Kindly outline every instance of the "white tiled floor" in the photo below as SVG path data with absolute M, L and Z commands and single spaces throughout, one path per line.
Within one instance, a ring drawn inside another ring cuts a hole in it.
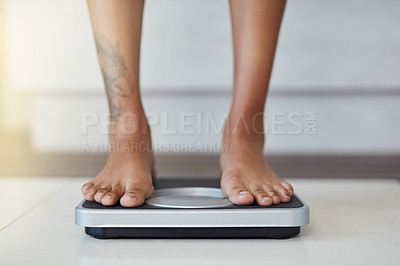
M 74 225 L 74 208 L 81 198 L 80 187 L 86 179 L 72 178 L 0 178 L 0 186 L 3 192 L 0 197 L 0 265 L 168 265 L 319 265 L 400 265 L 400 209 L 398 205 L 400 201 L 400 183 L 393 180 L 334 180 L 296 179 L 290 180 L 294 185 L 298 194 L 308 203 L 311 209 L 311 224 L 305 227 L 299 237 L 286 240 L 109 240 L 98 240 L 85 235 L 82 228 Z
M 58 190 L 63 188 L 63 183 L 65 187 L 66 179 L 64 178 L 0 178 L 1 191 L 0 196 L 0 230 L 4 229 L 8 225 L 18 218 L 31 210 L 41 202 L 47 199 Z

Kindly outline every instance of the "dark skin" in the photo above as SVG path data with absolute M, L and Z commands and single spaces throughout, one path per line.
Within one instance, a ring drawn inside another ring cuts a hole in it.
M 255 202 L 265 206 L 282 202 L 288 202 L 293 194 L 293 187 L 279 178 L 268 165 L 263 156 L 264 135 L 262 114 L 264 110 L 279 32 L 281 22 L 285 6 L 285 0 L 230 0 L 234 50 L 234 80 L 233 99 L 228 119 L 224 129 L 223 142 L 227 148 L 221 152 L 221 190 L 234 204 L 247 205 Z M 110 108 L 110 114 L 117 125 L 125 114 L 134 114 L 136 118 L 128 121 L 128 126 L 139 129 L 133 134 L 125 134 L 116 127 L 109 135 L 110 144 L 118 144 L 145 143 L 149 149 L 115 150 L 111 152 L 104 168 L 93 180 L 82 187 L 82 192 L 87 200 L 94 200 L 106 206 L 114 205 L 118 200 L 123 206 L 132 207 L 141 205 L 155 191 L 152 185 L 154 158 L 151 147 L 151 139 L 149 127 L 145 118 L 140 96 L 139 83 L 139 63 L 141 31 L 144 0 L 89 0 L 88 3 L 95 36 L 100 66 L 103 74 Z

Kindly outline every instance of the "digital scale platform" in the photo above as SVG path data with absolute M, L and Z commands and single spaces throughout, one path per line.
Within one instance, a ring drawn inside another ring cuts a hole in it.
M 85 227 L 85 233 L 99 239 L 118 238 L 288 238 L 299 235 L 301 226 L 309 224 L 309 208 L 298 196 L 294 195 L 290 202 L 267 206 L 260 206 L 256 203 L 248 206 L 240 206 L 232 204 L 229 200 L 223 196 L 219 186 L 219 179 L 214 178 L 184 179 L 165 179 L 157 179 L 154 184 L 155 192 L 142 206 L 129 208 L 117 204 L 113 206 L 107 207 L 95 202 L 83 200 L 75 209 L 75 224 Z

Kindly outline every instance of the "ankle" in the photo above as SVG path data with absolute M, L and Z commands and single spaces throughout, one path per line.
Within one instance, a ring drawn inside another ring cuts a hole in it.
M 143 140 L 147 139 L 150 140 L 150 129 L 147 118 L 143 110 L 135 111 L 127 111 L 123 112 L 120 116 L 112 118 L 109 124 L 109 137 L 110 141 L 120 141 Z
M 264 144 L 264 127 L 263 123 L 264 117 L 262 112 L 246 109 L 232 109 L 228 117 L 224 130 L 224 141 L 228 140 L 232 142 L 238 141 L 242 143 L 245 142 L 252 142 L 262 147 Z
M 120 117 L 116 120 L 110 122 L 109 131 L 109 143 L 111 152 L 152 152 L 151 133 L 150 128 L 148 124 L 146 116 L 144 114 L 139 116 L 137 115 L 131 115 L 134 113 L 125 113 Z

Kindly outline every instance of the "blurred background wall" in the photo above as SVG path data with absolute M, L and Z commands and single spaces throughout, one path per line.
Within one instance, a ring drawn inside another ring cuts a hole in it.
M 280 130 L 269 129 L 266 151 L 277 154 L 400 154 L 400 51 L 400 35 L 396 33 L 400 27 L 400 2 L 395 0 L 354 0 L 350 1 L 328 0 L 293 0 L 288 3 L 283 23 L 267 106 L 267 125 L 278 126 Z M 96 143 L 105 143 L 107 105 L 85 1 L 77 0 L 1 0 L 1 77 L 0 92 L 2 129 L 11 132 L 28 132 L 34 150 L 46 152 L 79 152 L 89 145 L 90 151 L 96 151 Z M 146 0 L 142 44 L 141 81 L 146 112 L 160 115 L 168 114 L 169 128 L 175 128 L 179 112 L 195 112 L 193 122 L 204 112 L 210 113 L 220 121 L 229 108 L 232 85 L 232 45 L 228 2 L 224 0 Z M 217 142 L 221 136 L 203 132 L 191 134 L 163 134 L 162 124 L 156 124 L 153 130 L 154 142 L 204 141 Z M 304 131 L 290 134 L 289 116 L 294 113 L 302 127 L 307 127 L 308 119 L 316 115 L 317 132 L 310 134 Z M 99 122 L 82 132 L 82 127 L 93 114 L 99 115 Z

